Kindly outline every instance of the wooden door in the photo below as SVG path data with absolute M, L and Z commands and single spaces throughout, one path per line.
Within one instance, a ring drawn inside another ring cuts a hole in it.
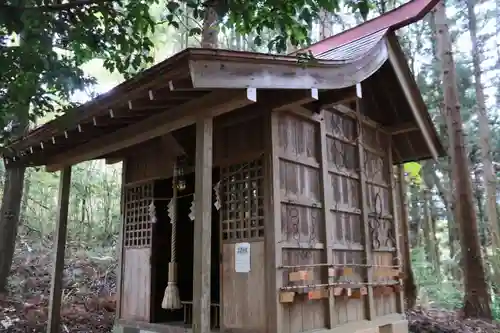
M 122 262 L 122 281 L 120 302 L 121 310 L 121 318 L 127 320 L 150 322 L 151 276 L 151 264 L 152 222 L 149 216 L 148 208 L 153 198 L 153 183 L 148 182 L 143 184 L 125 187 L 124 217 L 124 224 Z
M 122 304 L 121 313 L 122 319 L 138 321 L 149 322 L 150 318 L 150 305 L 151 283 L 151 271 L 150 264 L 151 248 L 131 248 L 124 250 L 123 265 L 123 276 L 122 295 L 121 300 Z
M 221 331 L 226 329 L 236 332 L 240 329 L 244 331 L 250 330 L 257 332 L 265 330 L 266 318 L 265 312 L 264 289 L 265 278 L 264 273 L 264 231 L 262 185 L 262 159 L 253 162 L 236 165 L 221 169 L 221 194 L 222 206 L 220 215 L 221 223 L 221 260 L 222 268 Z

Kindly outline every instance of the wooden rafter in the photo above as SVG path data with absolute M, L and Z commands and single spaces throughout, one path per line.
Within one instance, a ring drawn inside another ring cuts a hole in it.
M 414 80 L 408 72 L 407 65 L 402 64 L 401 54 L 396 48 L 399 47 L 397 43 L 396 37 L 393 35 L 388 37 L 387 44 L 389 59 L 395 71 L 404 93 L 410 105 L 411 110 L 418 126 L 421 132 L 433 158 L 437 161 L 439 155 L 437 147 L 436 147 L 429 131 L 429 128 L 422 116 L 421 108 L 419 108 L 419 102 L 416 98 L 423 98 L 420 96 L 416 97 L 416 94 L 412 86 L 416 86 Z
M 244 90 L 236 91 L 221 91 L 215 92 L 198 99 L 191 101 L 171 110 L 146 119 L 140 122 L 99 138 L 91 141 L 87 144 L 68 152 L 59 154 L 53 157 L 49 162 L 47 166 L 47 171 L 57 171 L 67 164 L 75 164 L 131 146 L 165 134 L 177 129 L 194 123 L 197 115 L 201 113 L 209 114 L 213 116 L 221 114 L 247 105 L 256 102 L 256 94 L 254 89 L 249 88 Z

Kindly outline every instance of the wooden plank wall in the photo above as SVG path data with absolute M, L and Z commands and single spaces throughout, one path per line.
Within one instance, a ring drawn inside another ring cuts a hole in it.
M 365 249 L 364 245 L 360 178 L 359 169 L 359 161 L 357 153 L 357 132 L 358 128 L 356 119 L 345 115 L 332 108 L 323 110 L 325 129 L 327 157 L 329 188 L 332 192 L 333 204 L 329 211 L 332 215 L 331 224 L 333 261 L 333 265 L 364 265 Z M 337 297 L 335 301 L 333 326 L 336 326 L 361 320 L 366 319 L 367 315 L 365 308 L 366 297 L 360 299 Z M 348 279 L 354 283 L 367 281 L 362 267 L 351 266 L 353 273 Z
M 377 276 L 372 280 L 371 275 L 381 270 L 375 267 L 367 269 L 367 264 L 382 265 L 387 269 L 396 264 L 397 248 L 394 235 L 394 205 L 390 137 L 376 124 L 344 106 L 325 108 L 319 116 L 306 116 L 291 112 L 273 112 L 271 123 L 277 142 L 272 150 L 279 156 L 272 159 L 278 165 L 280 213 L 281 229 L 276 236 L 277 260 L 278 277 L 277 288 L 294 286 L 298 283 L 289 281 L 289 273 L 298 270 L 308 270 L 308 281 L 299 284 L 315 285 L 328 283 L 327 265 L 353 268 L 348 280 L 352 286 L 369 286 L 370 293 L 360 298 L 334 297 L 332 291 L 327 299 L 311 300 L 297 289 L 294 302 L 278 305 L 278 317 L 282 316 L 281 331 L 289 333 L 303 332 L 328 327 L 335 327 L 376 317 L 401 312 L 402 307 L 398 305 L 399 295 L 395 293 L 380 294 L 377 284 L 383 286 L 396 281 L 391 278 Z M 280 266 L 298 266 L 295 268 L 280 268 Z M 321 160 L 322 154 L 326 155 L 326 162 Z M 322 178 L 326 180 L 323 189 Z M 363 145 L 358 145 L 360 137 Z M 365 159 L 362 166 L 360 158 Z
M 227 330 L 233 332 L 264 332 L 267 318 L 265 296 L 265 268 L 263 186 L 264 179 L 263 170 L 263 125 L 264 119 L 261 112 L 249 119 L 248 114 L 236 114 L 224 117 L 223 121 L 216 122 L 215 133 L 214 161 L 220 168 L 220 193 L 222 204 L 220 213 L 222 257 L 221 278 L 221 330 Z M 246 243 L 250 243 L 250 272 L 244 273 L 235 271 L 235 248 L 237 243 Z
M 173 176 L 173 161 L 175 160 L 175 156 L 171 154 L 170 150 L 162 143 L 161 139 L 154 139 L 131 149 L 129 156 L 125 159 L 126 169 L 125 179 L 127 184 L 145 181 L 145 180 L 160 179 L 165 179 Z
M 289 266 L 320 264 L 325 262 L 325 236 L 322 195 L 320 184 L 321 176 L 318 139 L 320 127 L 318 123 L 291 113 L 281 112 L 277 114 L 278 139 L 277 148 L 279 162 L 279 198 L 281 214 L 281 230 L 276 230 L 282 234 L 277 236 L 282 252 L 281 256 L 282 260 L 278 265 Z M 309 301 L 306 294 L 296 296 L 294 302 L 283 306 L 282 332 L 303 332 L 326 327 L 327 313 L 327 299 Z M 310 269 L 308 284 L 326 283 L 324 279 L 326 267 L 317 267 Z M 289 272 L 305 269 L 303 266 L 295 269 L 285 269 L 277 273 L 282 275 L 282 286 L 290 286 L 297 282 L 289 282 Z
M 372 237 L 370 241 L 373 251 L 373 265 L 389 267 L 398 265 L 398 241 L 397 237 L 399 232 L 396 222 L 398 217 L 396 211 L 397 204 L 395 182 L 393 171 L 390 136 L 382 131 L 367 124 L 362 125 L 365 156 L 365 171 L 367 187 L 367 199 L 369 214 L 369 224 Z M 402 312 L 399 294 L 391 293 L 387 295 L 375 293 L 375 307 L 377 317 L 395 313 Z M 393 277 L 374 277 L 374 282 L 380 284 L 391 284 L 396 282 Z

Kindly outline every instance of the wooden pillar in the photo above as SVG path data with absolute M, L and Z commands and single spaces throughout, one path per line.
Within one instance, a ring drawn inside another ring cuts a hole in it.
M 60 327 L 60 322 L 61 302 L 63 286 L 62 281 L 64 265 L 66 239 L 67 235 L 68 208 L 69 204 L 69 198 L 71 178 L 71 167 L 65 167 L 61 172 L 60 177 L 58 210 L 58 217 L 56 226 L 55 249 L 55 253 L 51 285 L 51 291 L 49 303 L 48 325 L 47 330 L 48 333 L 57 333 L 61 332 Z
M 369 320 L 374 320 L 376 316 L 373 285 L 373 268 L 368 265 L 373 265 L 373 250 L 371 242 L 368 209 L 368 204 L 366 196 L 368 189 L 366 181 L 366 171 L 365 152 L 363 146 L 363 134 L 361 117 L 361 84 L 357 85 L 356 112 L 358 128 L 357 138 L 358 140 L 357 145 L 359 169 L 360 193 L 362 217 L 363 242 L 365 255 L 366 272 L 366 280 L 368 284 L 367 288 L 368 294 L 366 300 L 367 315 Z
M 213 117 L 198 118 L 196 124 L 195 194 L 194 248 L 193 271 L 193 321 L 192 329 L 193 333 L 210 333 L 210 279 L 211 253 L 212 193 L 212 175 L 213 153 Z
M 127 161 L 125 158 L 122 162 L 121 192 L 120 214 L 121 218 L 121 224 L 119 228 L 119 235 L 117 243 L 117 250 L 118 264 L 116 270 L 116 303 L 115 322 L 121 318 L 122 301 L 122 287 L 123 265 L 123 251 L 124 233 L 126 220 L 125 207 L 125 193 L 126 173 L 126 169 Z
M 323 211 L 325 226 L 325 247 L 327 264 L 332 265 L 334 264 L 333 251 L 333 224 L 334 226 L 333 216 L 331 210 L 334 205 L 333 191 L 331 187 L 332 181 L 329 174 L 328 168 L 328 156 L 327 137 L 324 110 L 322 112 L 322 119 L 319 124 L 320 128 L 319 140 L 320 144 L 320 156 L 322 193 L 323 201 Z M 335 309 L 335 297 L 333 293 L 333 288 L 329 287 L 328 308 L 328 324 L 330 329 L 334 328 L 338 323 L 337 313 Z M 330 283 L 330 279 L 327 272 L 326 282 Z
M 389 144 L 387 158 L 389 170 L 389 174 L 390 196 L 391 200 L 390 204 L 391 208 L 391 213 L 393 217 L 393 226 L 392 224 L 394 238 L 395 238 L 396 251 L 393 262 L 393 265 L 398 265 L 400 270 L 403 271 L 402 258 L 402 254 L 400 238 L 400 225 L 401 213 L 396 211 L 398 210 L 397 197 L 396 197 L 398 192 L 396 188 L 395 176 L 393 163 L 392 142 L 392 137 L 389 137 Z M 398 313 L 404 314 L 404 296 L 402 288 L 400 291 L 396 293 L 396 305 Z
M 267 309 L 267 332 L 282 332 L 283 320 L 283 305 L 279 301 L 279 293 L 280 289 L 283 285 L 283 279 L 282 274 L 279 268 L 282 264 L 282 244 L 280 243 L 281 235 L 281 213 L 280 190 L 280 175 L 278 147 L 279 143 L 278 123 L 280 115 L 278 111 L 271 111 L 267 119 L 265 128 L 266 136 L 265 147 L 266 151 L 264 180 L 265 184 L 265 248 L 266 272 L 266 285 L 267 295 L 266 300 L 269 305 Z

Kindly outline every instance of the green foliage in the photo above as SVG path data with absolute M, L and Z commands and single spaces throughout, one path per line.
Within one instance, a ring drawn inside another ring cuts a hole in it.
M 109 247 L 115 244 L 120 222 L 120 200 L 121 166 L 104 166 L 104 161 L 90 161 L 73 167 L 72 176 L 72 184 L 70 194 L 69 215 L 68 236 L 71 243 L 79 246 L 83 249 L 92 249 L 96 247 Z M 57 202 L 59 179 L 58 173 L 49 173 L 29 169 L 26 176 L 25 184 L 26 190 L 21 207 L 21 217 L 22 223 L 20 233 L 31 239 L 48 240 L 53 238 L 57 216 Z
M 7 0 L 0 5 L 0 99 L 0 129 L 12 121 L 22 126 L 14 135 L 19 135 L 28 122 L 57 111 L 63 111 L 76 105 L 69 102 L 71 96 L 76 90 L 81 90 L 96 82 L 81 71 L 81 66 L 92 59 L 101 58 L 106 70 L 122 73 L 126 78 L 136 73 L 152 63 L 154 46 L 150 38 L 158 23 L 150 13 L 150 7 L 158 4 L 159 0 L 140 0 L 90 1 L 59 3 L 47 3 L 34 0 Z M 309 31 L 321 8 L 330 12 L 339 11 L 340 1 L 314 0 L 276 1 L 262 0 L 258 1 L 216 1 L 216 9 L 223 25 L 240 34 L 253 34 L 253 43 L 258 46 L 264 43 L 263 30 L 274 32 L 266 42 L 269 50 L 285 51 L 288 41 L 296 45 L 310 42 Z M 173 27 L 179 30 L 188 11 L 194 21 L 201 21 L 210 2 L 199 0 L 161 2 L 165 5 L 163 17 Z M 366 17 L 370 8 L 368 0 L 347 0 L 344 5 Z M 190 26 L 188 36 L 201 35 L 201 26 Z M 12 128 L 3 132 L 4 140 L 12 136 Z
M 443 262 L 443 270 L 437 274 L 433 271 L 432 266 L 425 258 L 425 250 L 421 247 L 416 247 L 412 249 L 412 267 L 417 285 L 419 289 L 418 298 L 421 305 L 452 310 L 460 309 L 463 304 L 463 286 L 460 281 L 457 281 L 450 277 L 449 272 L 451 268 L 456 269 L 460 266 L 457 258 L 449 258 Z M 493 289 L 490 294 L 492 295 L 491 304 L 494 318 L 500 321 L 500 296 L 496 295 Z
M 422 167 L 419 163 L 415 162 L 411 162 L 409 163 L 405 163 L 404 166 L 404 170 L 407 175 L 411 181 L 417 185 L 420 185 L 422 181 L 421 178 L 420 172 L 421 172 Z
M 149 13 L 149 8 L 156 0 L 124 1 L 98 1 L 70 2 L 61 4 L 41 5 L 39 1 L 3 1 L 0 7 L 0 36 L 5 36 L 0 41 L 0 115 L 0 129 L 11 119 L 26 125 L 28 117 L 32 120 L 45 114 L 71 107 L 70 96 L 77 90 L 81 90 L 93 83 L 92 78 L 86 76 L 79 66 L 94 58 L 104 58 L 104 67 L 111 71 L 116 70 L 128 76 L 140 70 L 145 62 L 151 61 L 150 51 L 153 45 L 148 36 L 154 30 L 155 22 Z M 29 106 L 31 113 L 26 112 Z
M 500 296 L 498 295 L 494 295 L 492 298 L 492 304 L 491 304 L 493 315 L 493 319 L 494 317 L 497 321 L 500 320 Z
M 423 247 L 417 247 L 412 249 L 412 267 L 415 275 L 415 279 L 419 289 L 419 300 L 422 305 L 431 305 L 437 307 L 448 309 L 457 309 L 461 307 L 463 299 L 462 291 L 460 289 L 461 286 L 452 280 L 447 279 L 445 274 L 440 271 L 437 275 L 434 271 L 431 263 L 426 260 L 425 251 Z
M 187 15 L 186 10 L 192 15 L 195 20 L 202 20 L 209 5 L 215 4 L 215 8 L 222 24 L 227 27 L 232 29 L 241 34 L 255 33 L 253 43 L 260 47 L 264 42 L 262 36 L 263 30 L 272 31 L 272 35 L 267 42 L 267 49 L 282 52 L 286 50 L 288 41 L 294 46 L 310 43 L 310 31 L 314 20 L 317 19 L 322 9 L 332 13 L 339 11 L 341 5 L 340 1 L 318 0 L 304 0 L 282 1 L 267 0 L 253 1 L 219 1 L 187 0 L 179 1 L 173 0 L 166 3 L 166 21 L 177 29 L 181 26 L 181 17 Z M 351 11 L 360 13 L 366 19 L 372 4 L 367 0 L 349 0 L 344 3 Z M 194 27 L 189 31 L 190 35 L 198 35 L 202 30 L 198 27 Z

